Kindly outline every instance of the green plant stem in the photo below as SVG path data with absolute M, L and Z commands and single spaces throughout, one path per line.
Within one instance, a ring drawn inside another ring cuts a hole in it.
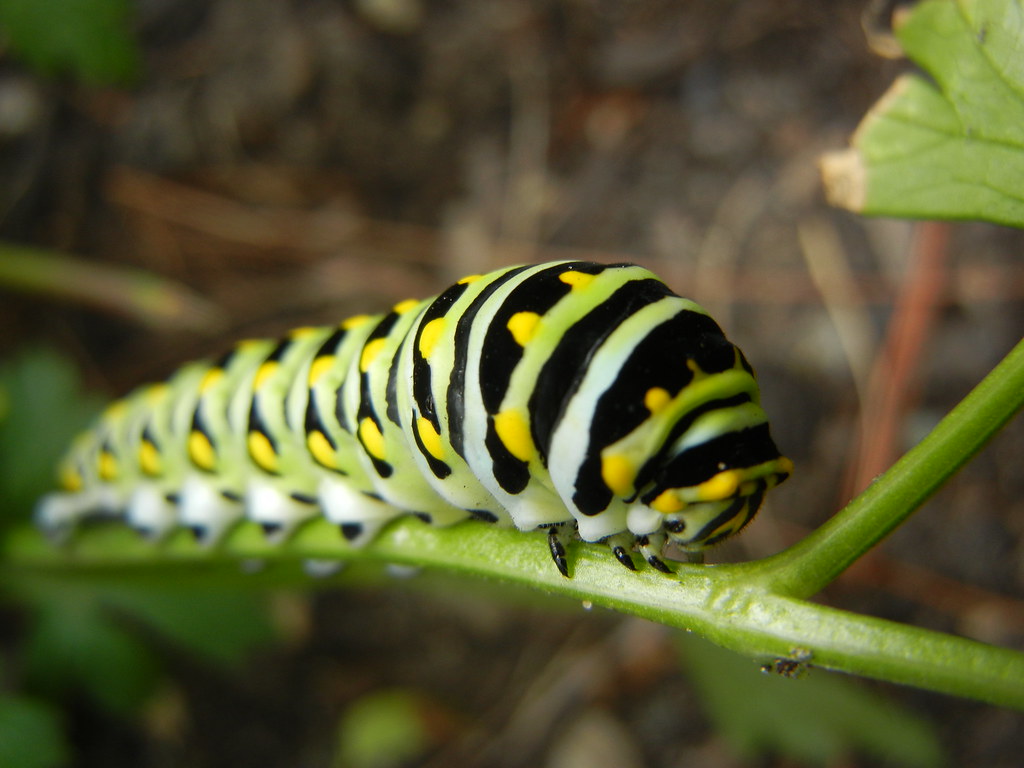
M 211 333 L 225 326 L 225 316 L 220 308 L 177 282 L 143 270 L 94 262 L 86 259 L 55 251 L 0 241 L 0 284 L 21 291 L 80 303 L 105 311 L 123 315 L 156 328 L 180 329 Z
M 1024 406 L 1024 341 L 1021 341 L 924 439 L 836 515 L 809 535 L 784 551 L 759 561 L 731 566 L 740 580 L 758 580 L 767 591 L 797 597 L 809 597 L 819 591 L 900 524 L 922 504 Z
M 14 588 L 31 586 L 33 580 L 90 579 L 98 583 L 136 581 L 206 586 L 216 583 L 286 586 L 310 582 L 295 565 L 302 559 L 367 561 L 429 567 L 521 584 L 693 631 L 727 648 L 761 660 L 809 656 L 815 665 L 1024 709 L 1024 654 L 945 634 L 853 614 L 804 601 L 902 521 L 1016 412 L 1024 400 L 1024 341 L 934 430 L 876 483 L 820 529 L 787 551 L 759 562 L 720 566 L 681 565 L 674 580 L 647 568 L 635 574 L 619 566 L 602 545 L 575 545 L 570 552 L 574 578 L 564 579 L 547 559 L 544 534 L 530 535 L 469 521 L 442 530 L 408 516 L 390 525 L 369 547 L 356 550 L 346 544 L 337 529 L 322 518 L 313 520 L 282 545 L 269 544 L 254 524 L 242 524 L 215 550 L 201 548 L 183 530 L 157 545 L 144 541 L 122 525 L 86 526 L 65 547 L 52 547 L 32 528 L 15 529 L 0 544 L 0 577 Z M 269 565 L 256 577 L 243 573 L 239 562 L 259 559 Z
M 414 565 L 516 583 L 691 631 L 761 662 L 809 651 L 814 665 L 1024 709 L 1024 654 L 953 636 L 850 613 L 765 591 L 757 582 L 745 583 L 735 577 L 733 566 L 680 565 L 676 580 L 648 569 L 633 574 L 620 566 L 601 545 L 574 545 L 570 552 L 573 579 L 563 579 L 546 556 L 544 534 L 528 535 L 471 521 L 443 530 L 409 517 L 390 525 L 372 545 L 356 551 L 347 545 L 335 528 L 322 519 L 314 520 L 281 547 L 267 544 L 255 525 L 242 525 L 217 551 L 203 550 L 182 532 L 157 547 L 116 524 L 85 529 L 67 546 L 58 551 L 29 527 L 15 531 L 5 539 L 0 576 L 16 590 L 19 583 L 73 579 L 98 583 L 170 583 L 195 586 L 330 586 L 346 576 L 316 581 L 302 575 L 296 561 L 307 558 Z M 261 559 L 267 566 L 255 574 L 244 573 L 238 563 Z

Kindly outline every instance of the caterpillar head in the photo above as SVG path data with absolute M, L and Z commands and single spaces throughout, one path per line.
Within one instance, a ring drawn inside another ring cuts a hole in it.
M 789 477 L 793 463 L 781 455 L 769 432 L 767 416 L 761 407 L 754 373 L 740 352 L 721 336 L 714 338 L 716 358 L 714 367 L 699 364 L 693 357 L 685 358 L 689 379 L 673 393 L 658 386 L 634 395 L 634 429 L 600 450 L 601 475 L 606 487 L 627 506 L 627 528 L 638 536 L 662 533 L 684 551 L 697 551 L 721 541 L 741 530 L 756 514 L 767 491 Z
M 584 370 L 568 377 L 581 383 L 567 404 L 547 457 L 553 483 L 573 513 L 582 539 L 596 542 L 626 530 L 639 538 L 664 535 L 682 550 L 698 551 L 739 531 L 756 513 L 766 491 L 783 481 L 793 469 L 772 441 L 752 367 L 702 308 L 688 300 L 671 295 L 642 306 L 595 345 Z
M 760 428 L 746 429 L 716 439 L 735 443 L 734 461 L 727 458 L 700 467 L 697 457 L 684 450 L 668 454 L 666 460 L 657 467 L 653 477 L 629 508 L 629 527 L 636 532 L 662 532 L 683 551 L 698 551 L 715 544 L 739 532 L 756 514 L 766 492 L 786 479 L 792 471 L 792 461 L 780 455 L 764 426 Z M 707 478 L 698 481 L 698 475 Z

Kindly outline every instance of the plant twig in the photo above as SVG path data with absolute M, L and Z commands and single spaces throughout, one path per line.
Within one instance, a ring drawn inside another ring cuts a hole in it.
M 302 557 L 404 564 L 445 570 L 519 584 L 691 631 L 760 662 L 809 652 L 814 665 L 1024 709 L 1024 654 L 953 636 L 850 613 L 766 591 L 763 582 L 746 578 L 741 566 L 680 565 L 675 579 L 648 569 L 635 573 L 624 570 L 601 545 L 577 545 L 572 549 L 573 579 L 564 579 L 545 556 L 544 534 L 529 535 L 472 521 L 441 530 L 409 517 L 394 522 L 371 546 L 356 550 L 348 546 L 334 527 L 321 518 L 310 523 L 283 545 L 268 544 L 255 524 L 241 525 L 217 551 L 203 550 L 183 531 L 159 547 L 146 542 L 119 524 L 84 529 L 62 552 L 46 543 L 38 533 L 23 528 L 7 538 L 0 574 L 14 588 L 26 580 L 76 579 L 105 583 L 176 583 L 207 589 L 213 584 L 290 586 L 299 583 L 301 570 L 294 567 Z M 254 574 L 244 574 L 239 562 L 262 560 L 266 568 Z
M 744 564 L 750 575 L 763 580 L 767 589 L 803 598 L 815 594 L 908 517 L 1024 406 L 1024 341 L 1021 341 L 987 377 L 977 386 L 916 446 L 841 511 L 807 537 L 781 553 L 756 563 Z
M 153 580 L 179 583 L 191 573 L 199 574 L 194 583 L 207 587 L 216 581 L 282 586 L 297 583 L 297 561 L 308 559 L 367 561 L 429 567 L 521 584 L 696 632 L 723 646 L 762 660 L 808 655 L 815 665 L 1024 709 L 1024 654 L 957 637 L 833 609 L 802 600 L 821 589 L 917 508 L 931 493 L 1024 405 L 1024 340 L 920 444 L 828 523 L 784 552 L 761 561 L 722 566 L 680 565 L 674 579 L 648 569 L 635 573 L 623 569 L 601 545 L 576 545 L 572 552 L 573 579 L 564 579 L 545 556 L 543 534 L 531 535 L 474 522 L 437 529 L 408 516 L 391 524 L 368 548 L 352 549 L 325 518 L 314 519 L 283 544 L 269 544 L 254 523 L 241 524 L 217 550 L 203 549 L 181 530 L 158 546 L 142 540 L 122 524 L 82 529 L 62 550 L 49 545 L 37 531 L 16 528 L 0 545 L 0 575 L 13 586 L 35 579 Z M 238 564 L 246 559 L 293 567 L 284 574 L 269 566 L 259 579 L 244 575 Z
M 947 280 L 948 245 L 950 226 L 948 222 L 922 222 L 917 225 L 909 262 L 888 330 L 884 346 L 876 357 L 869 379 L 866 396 L 862 398 L 862 408 L 859 456 L 853 465 L 852 492 L 857 493 L 864 489 L 876 475 L 889 466 L 896 455 L 905 415 L 920 389 L 916 376 L 922 354 L 932 333 Z
M 211 302 L 176 282 L 139 269 L 98 263 L 60 252 L 0 241 L 0 285 L 27 292 L 71 301 L 129 317 L 152 327 L 167 329 L 182 329 L 210 333 L 222 329 L 226 319 L 222 310 Z

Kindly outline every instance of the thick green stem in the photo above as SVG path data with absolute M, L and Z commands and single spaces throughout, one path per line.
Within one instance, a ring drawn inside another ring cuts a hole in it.
M 869 549 L 896 528 L 982 447 L 990 438 L 1024 406 L 1024 341 L 1021 341 L 987 377 L 980 383 L 916 446 L 835 516 L 798 543 L 772 557 L 760 561 L 731 566 L 739 580 L 758 580 L 765 589 L 778 594 L 807 597 L 820 591 Z
M 160 547 L 142 541 L 122 526 L 110 525 L 83 531 L 62 551 L 55 550 L 30 529 L 21 529 L 7 538 L 0 576 L 15 588 L 20 580 L 72 578 L 107 583 L 211 584 L 292 585 L 303 578 L 295 563 L 302 558 L 371 561 L 423 566 L 523 585 L 692 631 L 746 656 L 764 661 L 809 653 L 814 665 L 1024 709 L 1024 655 L 970 640 L 854 614 L 767 592 L 756 583 L 737 580 L 732 566 L 681 565 L 676 580 L 648 569 L 633 574 L 623 568 L 601 546 L 577 545 L 571 548 L 572 579 L 563 579 L 546 556 L 544 534 L 528 535 L 471 521 L 441 530 L 407 517 L 388 527 L 372 545 L 356 551 L 345 544 L 335 527 L 320 519 L 301 529 L 294 539 L 279 547 L 267 544 L 256 526 L 244 525 L 217 551 L 203 550 L 182 533 Z M 252 559 L 264 560 L 267 567 L 254 575 L 244 574 L 238 563 Z M 330 585 L 332 580 L 315 582 L 307 577 L 302 583 Z
M 147 543 L 119 524 L 86 528 L 62 549 L 50 546 L 33 529 L 19 528 L 0 543 L 0 578 L 13 587 L 39 579 L 139 580 L 207 585 L 226 581 L 264 586 L 294 584 L 300 576 L 296 564 L 301 559 L 357 560 L 431 567 L 525 585 L 690 630 L 745 655 L 764 660 L 807 657 L 815 665 L 1024 709 L 1024 654 L 960 638 L 836 610 L 799 599 L 816 592 L 903 520 L 1024 404 L 1024 346 L 1023 342 L 917 447 L 831 521 L 791 549 L 760 562 L 723 566 L 681 565 L 676 580 L 645 568 L 636 574 L 623 569 L 602 546 L 576 545 L 570 553 L 574 578 L 563 579 L 546 556 L 545 538 L 469 521 L 443 530 L 408 517 L 395 522 L 370 546 L 355 551 L 345 543 L 337 529 L 322 518 L 309 523 L 284 545 L 270 545 L 253 524 L 240 525 L 217 550 L 202 549 L 182 530 L 160 545 Z M 239 562 L 250 559 L 266 561 L 268 567 L 255 577 L 243 574 Z

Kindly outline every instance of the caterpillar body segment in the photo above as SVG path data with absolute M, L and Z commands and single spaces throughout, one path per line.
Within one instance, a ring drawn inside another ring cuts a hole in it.
M 129 524 L 157 538 L 182 525 L 214 543 L 242 518 L 256 521 L 270 537 L 284 538 L 305 521 L 322 513 L 353 545 L 363 545 L 394 517 L 411 513 L 436 526 L 473 518 L 524 530 L 547 529 L 549 552 L 561 572 L 569 574 L 565 543 L 574 531 L 585 541 L 606 541 L 623 566 L 636 567 L 628 551 L 636 549 L 652 567 L 668 570 L 661 559 L 665 542 L 693 554 L 739 531 L 754 516 L 766 492 L 792 471 L 771 439 L 752 368 L 701 306 L 675 295 L 650 272 L 637 266 L 556 262 L 508 268 L 463 279 L 432 299 L 402 302 L 383 314 L 350 318 L 337 326 L 297 329 L 279 340 L 242 341 L 219 360 L 186 365 L 166 382 L 141 388 L 107 408 L 90 431 L 76 440 L 60 466 L 60 490 L 41 499 L 36 519 L 48 531 L 61 532 L 94 513 L 123 516 Z

